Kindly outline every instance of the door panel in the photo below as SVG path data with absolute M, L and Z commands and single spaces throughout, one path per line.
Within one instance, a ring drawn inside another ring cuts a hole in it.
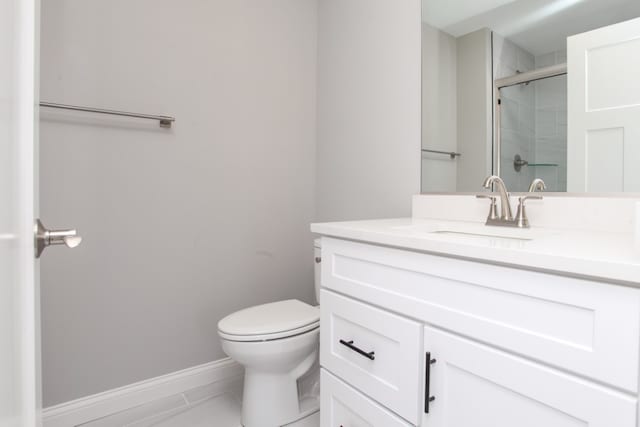
M 0 207 L 0 305 L 0 427 L 29 427 L 39 424 L 37 407 L 40 403 L 38 382 L 39 374 L 39 311 L 33 240 L 33 228 L 35 213 L 34 143 L 36 132 L 36 71 L 37 6 L 34 0 L 2 0 L 0 4 Z
M 640 191 L 640 170 L 635 164 L 640 156 L 640 123 L 637 118 L 640 114 L 640 85 L 637 77 L 640 72 L 640 18 L 605 27 L 568 38 L 568 192 L 605 192 L 618 191 L 635 192 Z
M 430 404 L 429 413 L 423 415 L 423 426 L 428 427 L 534 427 L 546 426 L 563 427 L 636 427 L 636 399 L 632 396 L 616 392 L 561 372 L 428 326 L 425 330 L 425 348 L 437 362 L 431 365 L 429 394 L 436 398 Z

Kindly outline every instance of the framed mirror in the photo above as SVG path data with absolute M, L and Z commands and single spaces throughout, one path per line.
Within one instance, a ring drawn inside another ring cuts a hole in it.
M 637 24 L 637 42 L 616 39 L 605 31 L 588 38 L 583 34 L 640 17 L 640 0 L 459 0 L 455 2 L 440 0 L 423 0 L 422 63 L 422 192 L 477 192 L 486 176 L 493 174 L 501 176 L 511 192 L 525 192 L 535 178 L 543 179 L 549 192 L 640 192 L 640 171 L 633 174 L 634 164 L 640 161 L 640 132 L 616 123 L 624 116 L 628 122 L 640 121 L 640 20 Z M 583 112 L 606 111 L 608 118 L 596 126 L 594 116 Z M 598 87 L 584 89 L 587 73 L 598 78 Z M 598 98 L 603 108 L 593 108 L 585 104 Z M 607 48 L 598 39 L 613 37 Z M 624 84 L 634 86 L 626 91 Z

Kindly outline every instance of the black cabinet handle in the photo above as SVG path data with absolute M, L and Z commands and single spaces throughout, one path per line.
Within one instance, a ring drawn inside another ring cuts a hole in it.
M 363 356 L 371 360 L 375 360 L 375 351 L 367 352 L 359 348 L 353 344 L 354 342 L 353 340 L 347 341 L 341 339 L 339 342 L 343 345 Z
M 431 365 L 436 363 L 437 359 L 431 359 L 431 353 L 427 351 L 425 359 L 426 360 L 425 373 L 425 404 L 424 411 L 427 415 L 429 412 L 429 404 L 435 400 L 435 396 L 430 396 L 430 377 Z

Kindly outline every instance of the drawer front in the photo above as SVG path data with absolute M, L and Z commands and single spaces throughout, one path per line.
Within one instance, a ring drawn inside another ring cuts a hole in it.
M 320 360 L 321 366 L 412 423 L 417 424 L 419 413 L 419 397 L 421 384 L 422 328 L 418 323 L 337 294 L 325 290 L 321 291 L 321 333 Z
M 410 425 L 387 410 L 323 369 L 321 373 L 321 408 L 320 415 L 322 427 L 409 427 Z
M 633 392 L 638 392 L 638 370 L 640 337 L 640 290 L 632 288 L 561 276 L 469 261 L 330 238 L 323 238 L 322 286 L 407 316 L 475 339 L 547 364 Z

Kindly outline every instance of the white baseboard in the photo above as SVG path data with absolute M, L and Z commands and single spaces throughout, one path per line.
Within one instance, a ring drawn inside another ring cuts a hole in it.
M 43 419 L 44 427 L 71 427 L 164 398 L 181 393 L 194 388 L 214 383 L 242 375 L 243 371 L 242 367 L 228 357 L 220 360 L 193 367 L 104 392 L 57 405 L 43 409 Z

